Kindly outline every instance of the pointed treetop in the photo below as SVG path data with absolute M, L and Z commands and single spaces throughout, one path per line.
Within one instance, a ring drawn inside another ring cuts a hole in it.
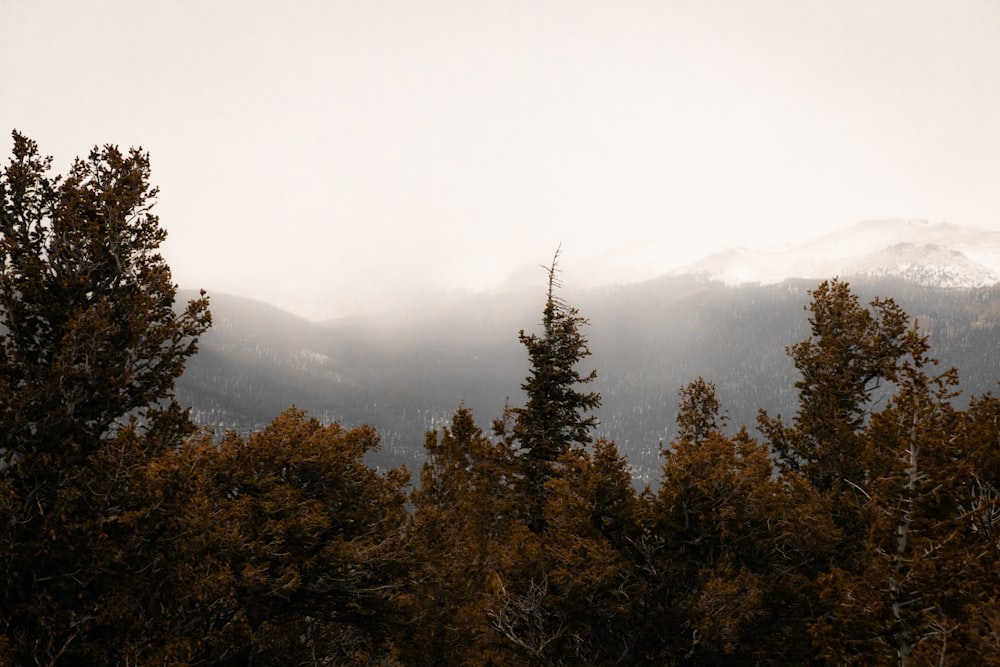
M 560 271 L 558 267 L 558 260 L 561 249 L 561 242 L 557 247 L 551 262 L 550 266 L 541 265 L 543 269 L 547 272 L 548 276 L 547 301 L 555 303 L 556 299 L 554 293 L 556 289 L 562 286 L 561 281 L 557 278 Z

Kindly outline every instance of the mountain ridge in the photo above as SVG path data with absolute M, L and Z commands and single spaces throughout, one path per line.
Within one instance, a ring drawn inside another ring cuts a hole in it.
M 771 251 L 761 251 L 742 247 L 720 251 L 671 272 L 675 275 L 691 274 L 704 276 L 731 286 L 748 283 L 773 284 L 790 279 L 821 279 L 833 276 L 899 277 L 924 286 L 958 288 L 983 287 L 1000 283 L 1000 232 L 920 220 L 883 219 L 865 221 L 807 242 Z
M 809 336 L 807 308 L 811 288 L 834 275 L 847 280 L 864 304 L 876 297 L 893 297 L 930 338 L 933 354 L 960 371 L 965 396 L 993 390 L 1000 379 L 1000 360 L 995 353 L 1000 336 L 1000 233 L 926 221 L 884 220 L 865 222 L 780 251 L 760 252 L 742 248 L 715 253 L 683 270 L 625 284 L 579 287 L 570 282 L 559 294 L 592 322 L 586 331 L 593 353 L 582 370 L 598 369 L 597 391 L 604 397 L 597 436 L 615 439 L 631 461 L 637 479 L 655 479 L 660 460 L 659 446 L 673 438 L 678 389 L 700 376 L 714 382 L 734 426 L 754 426 L 758 409 L 787 416 L 795 414 L 795 368 L 784 350 Z M 520 386 L 530 367 L 516 333 L 536 328 L 545 301 L 541 277 L 536 288 L 520 285 L 417 302 L 383 315 L 313 322 L 246 297 L 212 294 L 214 324 L 178 385 L 178 396 L 199 422 L 217 429 L 247 431 L 261 428 L 292 403 L 323 421 L 375 425 L 383 439 L 377 465 L 420 465 L 424 431 L 444 425 L 460 404 L 472 409 L 483 426 L 523 399 Z M 179 301 L 196 295 L 182 290 Z
M 520 386 L 529 371 L 529 361 L 516 333 L 536 330 L 544 303 L 542 291 L 530 290 L 511 295 L 487 293 L 409 314 L 405 321 L 360 320 L 320 323 L 276 316 L 272 307 L 219 294 L 211 303 L 218 326 L 206 333 L 177 386 L 178 398 L 202 425 L 245 432 L 261 428 L 292 403 L 323 421 L 338 421 L 349 427 L 368 422 L 381 433 L 383 446 L 374 462 L 383 466 L 420 466 L 424 431 L 444 425 L 460 403 L 471 409 L 484 429 L 510 405 L 524 401 Z M 613 438 L 628 457 L 638 480 L 655 479 L 660 461 L 659 445 L 673 439 L 678 389 L 700 376 L 714 382 L 732 425 L 754 427 L 758 408 L 788 417 L 794 414 L 796 371 L 785 349 L 809 335 L 807 307 L 815 280 L 793 280 L 771 285 L 748 284 L 733 286 L 687 274 L 610 289 L 590 290 L 563 289 L 561 295 L 592 323 L 585 329 L 593 355 L 583 362 L 581 371 L 598 370 L 594 389 L 604 397 L 597 436 Z M 1000 359 L 995 353 L 1000 334 L 1000 286 L 958 290 L 918 285 L 898 277 L 873 276 L 850 283 L 863 304 L 876 297 L 893 297 L 930 338 L 934 356 L 959 369 L 965 397 L 995 389 L 1000 378 Z

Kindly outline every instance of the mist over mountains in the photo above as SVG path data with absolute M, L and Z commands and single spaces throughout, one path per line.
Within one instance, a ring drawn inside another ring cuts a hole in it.
M 834 276 L 851 276 L 896 277 L 925 286 L 948 287 L 980 287 L 1000 283 L 1000 232 L 918 220 L 887 219 L 866 221 L 808 242 L 774 251 L 760 251 L 744 248 L 724 250 L 676 271 L 674 275 L 697 274 L 730 284 L 756 283 L 771 284 L 791 278 L 821 279 Z
M 896 220 L 864 224 L 779 254 L 754 255 L 748 251 L 715 255 L 681 272 L 638 283 L 595 289 L 563 288 L 561 296 L 588 318 L 591 355 L 581 370 L 598 369 L 595 389 L 603 396 L 599 434 L 616 440 L 641 481 L 654 477 L 659 465 L 659 444 L 673 438 L 678 389 L 701 375 L 715 383 L 733 430 L 746 423 L 752 432 L 758 409 L 790 417 L 794 411 L 796 372 L 784 348 L 808 336 L 808 293 L 821 279 L 837 275 L 848 280 L 864 303 L 877 296 L 893 297 L 928 334 L 942 368 L 957 366 L 965 395 L 992 391 L 1000 377 L 996 348 L 1000 335 L 1000 233 Z M 519 329 L 534 330 L 545 302 L 542 271 L 536 285 L 457 297 L 372 318 L 311 322 L 250 299 L 212 293 L 214 323 L 178 385 L 181 403 L 193 406 L 196 420 L 220 430 L 260 428 L 293 403 L 322 420 L 339 420 L 347 426 L 370 422 L 383 436 L 379 465 L 420 464 L 424 431 L 442 425 L 461 403 L 471 407 L 484 430 L 502 413 L 505 403 L 522 404 L 520 385 L 528 371 L 527 354 L 516 338 Z M 794 276 L 796 266 L 821 274 Z M 769 268 L 769 280 L 749 269 Z

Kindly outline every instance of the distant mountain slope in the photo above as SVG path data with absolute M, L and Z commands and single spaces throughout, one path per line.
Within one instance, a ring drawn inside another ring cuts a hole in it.
M 219 428 L 257 429 L 293 403 L 321 419 L 373 424 L 383 434 L 383 449 L 375 462 L 383 465 L 420 464 L 424 430 L 442 425 L 461 402 L 471 407 L 484 430 L 500 415 L 507 400 L 516 405 L 523 400 L 519 386 L 528 371 L 528 357 L 516 338 L 519 329 L 533 330 L 540 318 L 543 295 L 540 289 L 484 294 L 398 314 L 392 319 L 312 323 L 249 300 L 213 294 L 214 328 L 204 338 L 177 390 L 182 403 L 193 406 L 196 419 Z M 784 347 L 808 336 L 806 305 L 816 281 L 799 280 L 767 285 L 729 286 L 689 275 L 600 290 L 564 290 L 564 297 L 592 322 L 587 331 L 593 353 L 586 366 L 598 369 L 597 389 L 603 396 L 600 434 L 616 439 L 642 479 L 653 479 L 659 465 L 658 444 L 673 437 L 678 389 L 700 375 L 715 382 L 734 427 L 747 423 L 752 429 L 758 408 L 789 416 L 794 412 L 796 374 Z M 1000 287 L 953 289 L 922 286 L 890 276 L 857 279 L 852 285 L 865 302 L 876 296 L 893 296 L 930 336 L 934 352 L 945 364 L 959 367 L 965 392 L 982 393 L 995 387 L 1000 377 Z
M 880 220 L 863 222 L 807 243 L 777 251 L 765 252 L 746 249 L 732 249 L 711 255 L 674 273 L 703 275 L 730 285 L 749 283 L 771 284 L 794 278 L 818 280 L 830 276 L 854 277 L 861 276 L 896 277 L 927 286 L 948 287 L 981 287 L 1000 283 L 1000 232 L 962 227 L 945 223 L 903 220 Z

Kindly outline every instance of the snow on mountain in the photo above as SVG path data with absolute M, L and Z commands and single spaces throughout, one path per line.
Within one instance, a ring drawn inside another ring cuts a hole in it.
M 701 274 L 728 284 L 756 283 L 771 284 L 790 278 L 822 279 L 834 276 L 849 277 L 857 276 L 898 277 L 926 286 L 956 287 L 977 287 L 1000 283 L 1000 232 L 925 221 L 903 220 L 877 220 L 863 222 L 803 244 L 776 251 L 757 251 L 745 248 L 726 250 L 709 256 L 676 272 L 680 274 Z
M 896 276 L 921 285 L 955 288 L 991 285 L 1000 282 L 1000 274 L 984 265 L 973 261 L 960 251 L 933 244 L 917 245 L 904 242 L 895 244 L 883 250 L 860 257 L 845 263 L 838 275 L 853 276 Z

